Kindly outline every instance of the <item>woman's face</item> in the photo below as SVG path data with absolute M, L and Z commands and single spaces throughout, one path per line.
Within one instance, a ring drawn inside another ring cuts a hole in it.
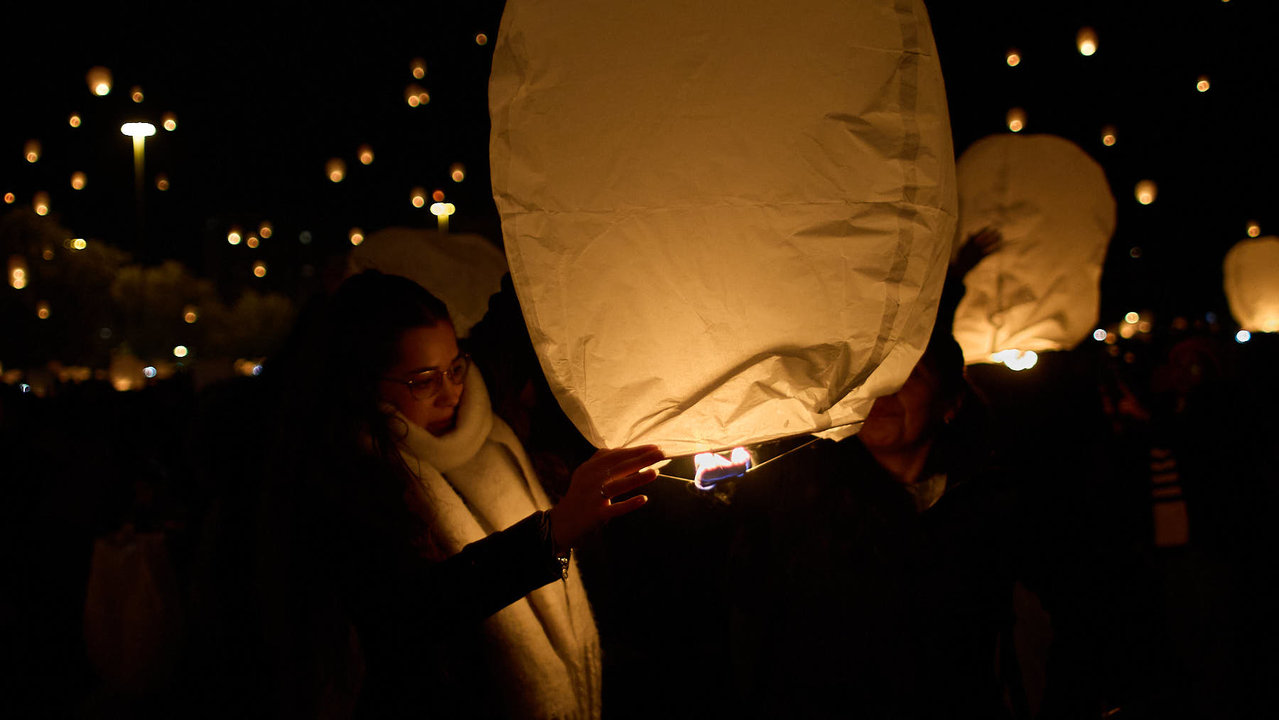
M 910 448 L 928 439 L 935 430 L 934 425 L 938 421 L 936 400 L 939 389 L 938 381 L 923 363 L 918 363 L 897 394 L 877 398 L 858 436 L 868 448 L 894 451 Z
M 384 377 L 405 381 L 421 379 L 428 370 L 442 373 L 451 366 L 460 354 L 453 326 L 446 321 L 435 325 L 411 328 L 402 333 L 397 344 L 397 359 Z M 435 435 L 443 434 L 454 427 L 457 409 L 464 387 L 442 376 L 438 392 L 433 395 L 418 389 L 415 397 L 413 389 L 401 382 L 380 382 L 382 400 L 392 404 L 410 421 Z

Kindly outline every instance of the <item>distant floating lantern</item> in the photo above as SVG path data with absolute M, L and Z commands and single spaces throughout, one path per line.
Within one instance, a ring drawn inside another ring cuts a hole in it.
M 961 243 L 984 227 L 995 227 L 1003 234 L 1003 245 L 969 272 L 964 282 L 967 290 L 955 313 L 953 332 L 967 363 L 996 362 L 1024 370 L 1037 362 L 1028 353 L 1071 349 L 1095 332 L 1100 304 L 1100 275 L 1116 216 L 1115 202 L 1101 167 L 1079 147 L 1060 137 L 1048 135 L 1017 135 L 999 134 L 977 141 L 960 157 L 957 167 L 960 212 L 958 237 Z
M 260 223 L 258 235 L 263 239 L 269 239 L 273 233 L 273 227 L 270 222 L 264 222 Z
M 1253 332 L 1279 333 L 1279 237 L 1266 236 L 1259 238 L 1242 240 L 1227 252 L 1223 265 L 1224 287 L 1231 313 L 1242 329 Z
M 1016 67 L 1021 61 L 1021 52 L 1014 48 L 1007 51 L 1005 57 L 1006 62 L 1009 67 Z
M 75 190 L 80 190 L 84 188 L 87 181 L 87 177 L 85 173 L 80 171 L 72 172 L 70 183 L 71 187 Z
M 372 148 L 366 144 L 365 145 L 361 145 L 358 151 L 360 163 L 364 165 L 370 165 L 374 159 L 374 154 Z
M 4 200 L 5 204 L 12 204 L 16 202 L 16 198 L 15 194 L 11 192 L 7 192 L 4 196 Z
M 438 189 L 432 192 L 432 198 L 433 202 L 443 202 L 445 198 L 445 193 L 441 190 Z
M 86 75 L 86 79 L 90 92 L 97 96 L 105 96 L 109 94 L 112 86 L 112 77 L 110 71 L 106 68 L 101 66 L 97 66 L 90 69 Z
M 156 177 L 156 186 L 159 191 L 168 191 L 170 188 L 170 182 L 166 175 L 162 174 L 158 174 Z
M 39 191 L 34 194 L 33 199 L 33 208 L 37 215 L 44 216 L 48 214 L 50 201 L 48 193 L 43 191 Z
M 1093 331 L 1093 339 L 1099 342 L 1103 342 L 1107 339 L 1108 335 L 1107 330 L 1100 328 Z
M 47 301 L 38 301 L 36 307 L 36 314 L 39 319 L 43 320 L 49 318 L 51 313 L 50 306 Z
M 456 183 L 462 182 L 465 176 L 465 167 L 460 163 L 455 163 L 450 168 L 450 178 Z
M 1260 227 L 1258 223 L 1254 221 L 1248 223 L 1247 228 L 1247 236 L 1251 238 L 1257 238 L 1260 234 Z
M 1157 194 L 1157 186 L 1155 182 L 1151 180 L 1142 180 L 1136 184 L 1134 194 L 1138 202 L 1143 205 L 1149 205 L 1155 201 Z
M 414 187 L 411 191 L 410 196 L 411 204 L 416 208 L 421 208 L 425 206 L 426 202 L 426 191 L 420 187 Z
M 1235 339 L 1237 343 L 1242 344 L 1250 341 L 1251 337 L 1251 332 L 1247 330 L 1240 330 L 1235 334 Z
M 411 75 L 416 79 L 423 79 L 426 73 L 427 68 L 425 60 L 421 58 L 414 58 L 410 63 Z
M 267 268 L 265 262 L 259 261 L 253 264 L 253 273 L 255 277 L 262 278 L 267 274 Z
M 254 235 L 250 235 L 245 239 L 246 246 L 252 249 L 259 247 L 260 242 L 258 237 Z
M 193 305 L 185 305 L 183 312 L 183 319 L 186 324 L 194 324 L 198 319 L 198 308 Z
M 175 358 L 186 358 L 189 354 L 189 348 L 183 345 L 178 345 L 173 348 L 172 353 Z
M 430 99 L 429 93 L 423 88 L 416 84 L 410 84 L 406 87 L 405 94 L 406 101 L 410 106 L 415 108 L 429 103 Z
M 30 139 L 24 145 L 24 154 L 25 158 L 28 163 L 35 163 L 39 160 L 41 153 L 41 144 L 38 140 Z
M 1015 133 L 1019 132 L 1025 127 L 1026 119 L 1026 114 L 1024 110 L 1018 106 L 1009 110 L 1006 117 L 1006 123 L 1009 130 Z
M 1111 125 L 1107 125 L 1102 128 L 1101 138 L 1102 144 L 1108 147 L 1114 146 L 1117 142 L 1117 131 L 1115 127 Z
M 82 120 L 81 116 L 77 113 L 72 113 L 68 119 L 68 123 L 70 127 L 74 128 L 78 128 L 82 125 Z
M 28 278 L 28 270 L 26 261 L 24 257 L 20 255 L 11 255 L 8 261 L 8 280 L 11 287 L 15 289 L 22 289 L 26 287 Z
M 334 183 L 340 182 L 345 178 L 346 168 L 344 161 L 339 158 L 332 158 L 326 164 L 326 174 L 329 180 Z
M 55 256 L 54 252 L 52 248 L 46 246 L 42 251 L 41 255 L 44 260 L 49 261 L 53 260 Z
M 138 86 L 133 86 L 131 89 L 131 98 L 133 102 L 137 103 L 141 103 L 144 99 L 144 95 L 141 88 Z
M 87 247 L 87 241 L 83 238 L 75 238 L 70 241 L 70 246 L 72 250 L 79 251 L 84 251 Z
M 172 112 L 167 112 L 162 115 L 162 125 L 165 130 L 171 132 L 176 130 L 177 124 L 176 114 Z
M 475 36 L 475 41 L 477 45 L 483 46 L 487 44 L 488 40 L 488 36 L 484 33 L 477 33 Z
M 1124 322 L 1131 325 L 1136 324 L 1140 321 L 1140 313 L 1133 311 L 1129 311 L 1131 312 L 1126 313 L 1124 318 Z
M 241 230 L 237 227 L 233 227 L 228 231 L 227 238 L 228 245 L 238 245 L 242 239 Z
M 1076 39 L 1078 51 L 1084 56 L 1090 56 L 1094 55 L 1098 47 L 1098 40 L 1096 32 L 1090 27 L 1083 27 L 1078 31 Z
M 1197 80 L 1196 87 L 1197 91 L 1201 93 L 1207 92 L 1210 88 L 1210 83 L 1208 77 L 1201 75 Z
M 349 243 L 353 246 L 360 246 L 364 241 L 364 236 L 363 231 L 357 227 L 351 229 L 348 234 Z

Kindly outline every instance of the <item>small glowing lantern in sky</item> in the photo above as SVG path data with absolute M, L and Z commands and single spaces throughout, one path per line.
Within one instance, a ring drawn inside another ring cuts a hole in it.
M 269 222 L 263 221 L 260 225 L 258 234 L 263 239 L 269 239 L 273 233 L 273 225 Z
M 1241 328 L 1247 331 L 1273 333 L 1279 332 L 1279 238 L 1271 235 L 1259 238 L 1242 240 L 1227 252 L 1223 265 L 1224 288 L 1231 312 Z
M 492 185 L 514 283 L 540 362 L 558 401 L 583 435 L 599 448 L 655 443 L 672 455 L 721 450 L 799 434 L 854 428 L 876 398 L 897 391 L 917 362 L 933 325 L 956 215 L 951 137 L 939 62 L 923 1 L 805 2 L 778 11 L 776 4 L 566 1 L 552 14 L 535 1 L 507 0 L 494 51 L 489 92 Z
M 1003 234 L 1003 245 L 977 265 L 965 278 L 966 293 L 955 312 L 954 333 L 968 363 L 1001 362 L 1013 369 L 1025 369 L 1034 365 L 1038 353 L 1072 348 L 1095 331 L 1099 307 L 1101 269 L 1115 224 L 1115 203 L 1101 167 L 1076 145 L 1055 135 L 998 135 L 979 140 L 963 153 L 957 165 L 960 213 L 958 238 L 961 243 L 984 227 L 995 227 Z
M 1007 51 L 1005 57 L 1006 64 L 1010 67 L 1015 67 L 1019 65 L 1021 61 L 1021 52 L 1014 48 Z
M 1098 47 L 1098 40 L 1096 32 L 1090 27 L 1083 27 L 1078 31 L 1076 39 L 1077 48 L 1081 55 L 1086 56 L 1090 56 L 1094 55 Z
M 1015 133 L 1019 132 L 1024 128 L 1026 120 L 1026 113 L 1021 107 L 1016 107 L 1009 110 L 1006 116 L 1006 123 L 1009 130 Z
M 258 261 L 254 263 L 252 271 L 254 276 L 260 278 L 264 277 L 267 273 L 267 268 L 265 262 L 261 261 Z
M 16 202 L 16 195 L 11 192 L 6 192 L 4 196 L 4 200 L 5 204 L 12 204 Z
M 167 112 L 162 115 L 162 127 L 167 131 L 171 132 L 176 130 L 177 126 L 177 121 L 175 113 L 171 112 Z
M 358 152 L 359 161 L 364 165 L 370 165 L 374 159 L 374 154 L 371 146 L 366 144 L 359 147 Z
M 137 103 L 141 103 L 144 99 L 144 95 L 140 86 L 133 86 L 131 89 L 131 98 L 133 102 Z
M 508 270 L 506 258 L 498 246 L 477 234 L 441 234 L 430 230 L 394 227 L 375 232 L 350 252 L 348 268 L 350 275 L 370 268 L 407 277 L 428 289 L 446 303 L 458 334 L 463 337 L 487 312 L 490 297 L 501 290 L 501 280 Z
M 72 113 L 68 119 L 68 123 L 70 127 L 75 128 L 80 127 L 82 123 L 82 119 L 79 113 Z
M 84 188 L 87 181 L 87 177 L 85 173 L 80 171 L 77 171 L 72 173 L 70 184 L 74 190 L 80 190 Z
M 161 191 L 166 191 L 170 189 L 170 182 L 166 174 L 158 174 L 156 177 L 156 188 Z
M 24 145 L 24 154 L 25 158 L 28 163 L 35 163 L 39 160 L 41 153 L 41 144 L 38 140 L 30 139 Z
M 326 164 L 325 172 L 329 180 L 334 183 L 340 182 L 345 178 L 346 168 L 344 161 L 339 158 L 331 158 Z
M 1135 187 L 1134 194 L 1138 202 L 1143 205 L 1149 205 L 1155 201 L 1157 194 L 1157 186 L 1155 182 L 1147 179 L 1139 181 Z
M 416 208 L 421 208 L 425 206 L 426 202 L 426 192 L 424 188 L 416 187 L 411 190 L 410 196 L 411 204 Z
M 227 243 L 234 246 L 240 244 L 242 237 L 240 227 L 234 226 L 228 231 L 227 238 Z
M 70 246 L 72 250 L 79 251 L 85 250 L 87 247 L 87 241 L 82 238 L 75 238 L 70 241 Z
M 405 90 L 405 98 L 409 106 L 415 108 L 429 103 L 430 99 L 429 93 L 419 85 L 410 83 Z
M 1102 128 L 1101 142 L 1108 147 L 1114 146 L 1117 142 L 1117 131 L 1115 127 L 1111 125 L 1107 125 Z
M 172 353 L 174 357 L 179 359 L 187 357 L 189 354 L 189 350 L 186 346 L 182 345 L 178 345 L 173 348 Z
M 411 74 L 416 79 L 423 79 L 426 73 L 427 66 L 425 60 L 421 58 L 414 58 L 410 64 Z
M 483 46 L 488 43 L 488 36 L 484 33 L 477 33 L 475 36 L 475 41 L 477 45 Z
M 1207 92 L 1210 88 L 1210 83 L 1208 78 L 1206 75 L 1202 75 L 1197 79 L 1196 86 L 1197 91 L 1201 93 Z
M 257 236 L 253 235 L 249 235 L 245 241 L 247 247 L 253 249 L 257 248 L 259 246 L 260 242 Z
M 90 92 L 97 96 L 106 96 L 110 92 L 112 85 L 112 77 L 110 72 L 106 67 L 97 66 L 90 69 L 86 75 L 86 79 Z
M 463 181 L 465 177 L 465 167 L 460 163 L 454 163 L 450 168 L 450 177 L 454 182 L 459 183 Z
M 22 289 L 26 287 L 28 278 L 28 270 L 25 258 L 20 255 L 11 255 L 8 261 L 8 278 L 10 286 L 15 289 Z
M 347 235 L 352 246 L 360 246 L 364 241 L 364 236 L 363 231 L 357 227 L 351 229 Z
M 43 191 L 39 191 L 34 194 L 33 199 L 33 209 L 37 215 L 44 216 L 48 214 L 50 201 L 48 193 Z
M 183 312 L 183 319 L 186 324 L 194 324 L 198 319 L 198 310 L 196 306 L 192 305 L 185 305 Z
M 36 314 L 39 319 L 43 320 L 49 318 L 51 313 L 50 306 L 47 301 L 39 301 L 36 306 Z
M 1254 221 L 1250 221 L 1246 227 L 1247 236 L 1251 238 L 1255 238 L 1259 236 L 1261 231 L 1258 223 Z

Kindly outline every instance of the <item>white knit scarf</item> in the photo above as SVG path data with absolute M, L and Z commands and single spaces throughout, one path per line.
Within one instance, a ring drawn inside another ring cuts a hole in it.
M 409 470 L 416 474 L 416 504 L 437 547 L 450 555 L 496 531 L 507 528 L 536 511 L 551 507 L 516 436 L 502 420 L 492 414 L 489 397 L 478 370 L 472 365 L 466 379 L 454 429 L 437 437 L 395 412 L 389 421 Z M 601 663 L 597 631 L 575 561 L 570 563 L 568 579 L 538 589 L 484 621 L 497 686 L 492 688 L 506 717 L 595 719 L 600 717 Z

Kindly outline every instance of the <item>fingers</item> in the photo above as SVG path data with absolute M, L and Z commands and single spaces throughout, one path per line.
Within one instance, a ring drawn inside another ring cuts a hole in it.
M 620 478 L 615 478 L 604 483 L 601 489 L 601 494 L 606 498 L 610 498 L 628 493 L 654 480 L 657 476 L 657 471 L 653 469 L 645 469 Z
M 621 502 L 613 503 L 600 510 L 600 514 L 604 521 L 608 521 L 620 516 L 634 511 L 646 504 L 648 500 L 647 496 L 642 495 L 638 495 Z
M 635 472 L 663 460 L 665 456 L 656 445 L 645 445 L 637 447 L 598 451 L 592 458 L 590 462 L 600 461 L 606 472 L 605 482 L 630 475 Z

